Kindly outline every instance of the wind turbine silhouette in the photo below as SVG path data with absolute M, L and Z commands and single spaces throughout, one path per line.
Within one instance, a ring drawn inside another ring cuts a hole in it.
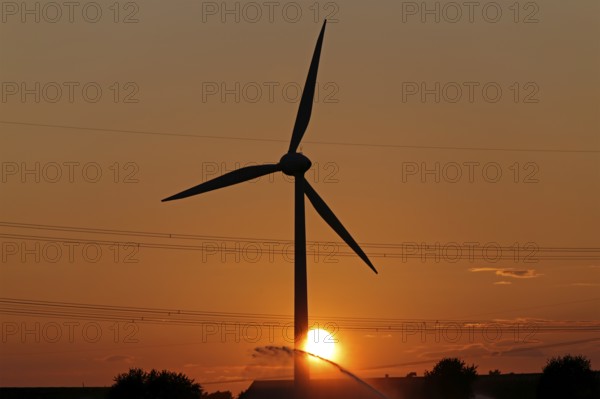
M 294 298 L 294 318 L 295 348 L 303 351 L 308 331 L 308 315 L 307 292 L 305 213 L 304 196 L 306 195 L 318 213 L 333 229 L 376 274 L 377 272 L 370 260 L 332 211 L 307 181 L 304 176 L 311 166 L 311 161 L 300 152 L 296 152 L 303 136 L 308 126 L 311 115 L 320 56 L 326 24 L 325 20 L 319 35 L 310 66 L 293 131 L 289 148 L 287 153 L 281 157 L 279 163 L 244 167 L 198 185 L 162 200 L 163 202 L 185 198 L 251 180 L 272 173 L 280 171 L 287 175 L 294 177 L 295 185 L 295 212 L 294 285 L 295 289 Z M 294 379 L 297 396 L 302 398 L 306 397 L 309 379 L 309 369 L 306 355 L 300 351 L 295 351 L 294 360 Z

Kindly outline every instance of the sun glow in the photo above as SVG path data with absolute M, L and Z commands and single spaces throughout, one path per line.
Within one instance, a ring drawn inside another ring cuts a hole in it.
M 332 332 L 322 329 L 311 329 L 308 333 L 307 340 L 304 351 L 329 360 L 334 360 L 337 349 L 337 340 Z M 310 358 L 313 360 L 319 360 L 312 357 Z

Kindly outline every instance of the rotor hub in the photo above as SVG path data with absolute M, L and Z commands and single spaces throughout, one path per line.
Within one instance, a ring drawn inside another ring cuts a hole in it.
M 295 176 L 302 175 L 309 170 L 312 164 L 310 160 L 305 156 L 301 153 L 287 153 L 280 159 L 280 163 L 283 173 L 290 176 Z

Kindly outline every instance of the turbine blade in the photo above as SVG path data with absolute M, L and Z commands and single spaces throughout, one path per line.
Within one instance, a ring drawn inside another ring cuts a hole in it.
M 262 165 L 250 166 L 235 170 L 211 180 L 198 185 L 162 200 L 162 202 L 180 199 L 222 188 L 257 178 L 280 170 L 280 164 L 268 164 L 266 165 Z
M 355 240 L 352 237 L 332 211 L 323 200 L 304 178 L 305 193 L 316 210 L 319 214 L 333 229 L 354 251 L 376 274 L 378 273 L 374 266 Z
M 302 138 L 308 126 L 310 120 L 315 92 L 316 81 L 324 33 L 327 20 L 325 20 L 321 29 L 313 55 L 300 103 L 288 152 L 291 153 L 296 152 Z

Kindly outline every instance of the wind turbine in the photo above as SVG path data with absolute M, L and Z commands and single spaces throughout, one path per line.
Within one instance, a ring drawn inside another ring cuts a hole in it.
M 306 266 L 306 245 L 304 196 L 306 195 L 318 213 L 333 229 L 376 274 L 377 272 L 370 260 L 325 202 L 310 185 L 303 175 L 311 166 L 311 162 L 307 157 L 297 150 L 309 123 L 312 109 L 319 62 L 322 45 L 326 24 L 325 20 L 319 35 L 313 55 L 300 103 L 288 151 L 277 164 L 269 164 L 244 167 L 198 185 L 162 200 L 163 202 L 185 198 L 233 185 L 257 178 L 272 173 L 280 171 L 287 175 L 294 177 L 295 195 L 295 207 L 294 288 L 294 318 L 295 348 L 302 350 L 308 333 L 307 277 Z M 294 362 L 294 379 L 297 397 L 306 397 L 309 378 L 309 370 L 306 355 L 299 351 L 295 351 Z

